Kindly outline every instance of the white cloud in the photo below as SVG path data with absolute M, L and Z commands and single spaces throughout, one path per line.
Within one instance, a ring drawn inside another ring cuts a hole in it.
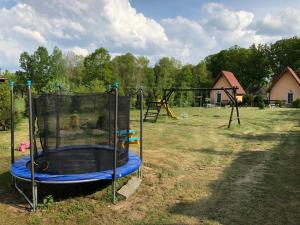
M 39 45 L 43 45 L 50 49 L 57 46 L 63 50 L 72 50 L 80 54 L 86 55 L 88 51 L 93 51 L 98 47 L 104 47 L 113 52 L 132 52 L 138 54 L 159 52 L 160 46 L 167 45 L 168 39 L 162 26 L 154 20 L 146 17 L 142 14 L 137 12 L 130 4 L 128 0 L 85 0 L 87 1 L 73 0 L 39 1 L 28 0 L 19 0 L 16 5 L 8 9 L 4 8 L 0 8 L 0 24 L 1 28 L 0 33 L 1 40 L 0 45 L 0 51 L 6 55 L 0 58 L 0 67 L 7 68 L 17 68 L 18 62 L 18 57 L 11 61 L 2 59 L 11 59 L 11 54 L 4 45 L 9 42 L 19 54 L 23 51 L 33 52 Z
M 40 32 L 33 30 L 29 29 L 31 28 L 26 28 L 18 26 L 14 26 L 13 29 L 15 31 L 21 35 L 23 35 L 24 38 L 28 37 L 29 38 L 34 40 L 38 42 L 38 43 L 45 44 L 46 42 L 45 38 L 42 36 Z
M 257 21 L 253 26 L 253 28 L 257 30 L 257 33 L 267 35 L 274 36 L 274 35 L 283 37 L 296 35 L 300 35 L 300 12 L 299 10 L 287 7 L 285 9 L 274 15 L 267 13 L 262 19 Z
M 199 62 L 203 57 L 234 45 L 239 45 L 246 48 L 253 43 L 261 43 L 273 41 L 282 37 L 300 34 L 300 12 L 295 9 L 288 8 L 276 15 L 268 14 L 261 19 L 256 18 L 255 12 L 243 10 L 234 10 L 222 4 L 210 2 L 199 7 L 199 20 L 178 16 L 174 18 L 165 18 L 160 21 L 147 17 L 132 7 L 129 0 L 58 0 L 52 1 L 18 0 L 14 6 L 7 8 L 0 8 L 0 68 L 5 69 L 18 69 L 19 54 L 24 51 L 33 52 L 39 45 L 43 45 L 51 51 L 53 47 L 57 46 L 65 52 L 72 51 L 76 54 L 85 55 L 99 47 L 103 47 L 109 50 L 112 55 L 130 52 L 136 55 L 145 55 L 153 62 L 164 55 L 174 57 L 184 62 L 195 63 Z
M 171 56 L 175 57 L 185 62 L 198 62 L 201 58 L 205 57 L 207 53 L 216 46 L 216 42 L 204 29 L 201 24 L 195 21 L 184 18 L 179 16 L 173 19 L 170 18 L 162 20 L 161 23 L 164 28 L 166 33 L 169 38 L 169 45 L 165 51 L 167 53 Z
M 207 28 L 223 31 L 229 30 L 246 29 L 251 23 L 255 15 L 251 12 L 243 11 L 235 11 L 228 9 L 223 5 L 218 3 L 207 3 L 202 6 L 202 9 L 206 16 L 205 17 L 204 24 L 205 22 Z
M 87 56 L 89 53 L 87 49 L 81 48 L 77 46 L 76 46 L 70 50 L 75 53 L 77 55 Z
M 208 3 L 204 5 L 203 4 L 202 9 L 204 13 L 204 19 L 201 21 L 204 27 L 210 34 L 216 38 L 218 45 L 218 49 L 227 48 L 234 45 L 238 45 L 243 47 L 247 47 L 253 43 L 264 43 L 272 41 L 278 39 L 278 37 L 271 36 L 263 34 L 259 34 L 253 27 L 253 24 L 255 20 L 255 13 L 243 10 L 235 11 L 231 9 L 227 8 L 223 5 L 218 3 Z

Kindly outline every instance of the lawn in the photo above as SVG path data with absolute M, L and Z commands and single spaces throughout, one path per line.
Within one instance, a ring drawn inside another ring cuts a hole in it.
M 146 224 L 224 224 L 228 225 L 263 224 L 300 224 L 300 110 L 292 109 L 270 109 L 260 110 L 252 108 L 241 108 L 241 127 L 234 121 L 231 128 L 227 128 L 229 109 L 220 109 L 178 108 L 174 110 L 180 119 L 174 120 L 161 116 L 157 123 L 144 123 L 144 156 L 143 181 L 141 186 L 135 194 L 127 201 L 120 199 L 116 205 L 111 204 L 110 187 L 107 182 L 99 182 L 87 185 L 49 186 L 43 188 L 48 191 L 40 195 L 40 209 L 35 213 L 28 212 L 26 202 L 10 188 L 10 176 L 8 171 L 10 162 L 9 155 L 10 137 L 9 132 L 1 132 L 0 155 L 0 224 Z M 25 118 L 18 126 L 16 133 L 17 143 L 27 139 L 27 125 Z M 137 128 L 138 111 L 132 111 L 132 127 Z M 23 155 L 28 153 L 17 153 L 17 156 Z M 137 145 L 132 147 L 137 151 Z M 122 179 L 119 183 L 126 181 Z

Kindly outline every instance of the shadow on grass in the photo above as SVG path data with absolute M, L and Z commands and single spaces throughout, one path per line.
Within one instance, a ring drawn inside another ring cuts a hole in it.
M 46 196 L 52 196 L 55 201 L 61 201 L 76 197 L 88 196 L 105 189 L 111 185 L 111 181 L 107 180 L 101 180 L 99 181 L 90 182 L 86 183 L 68 184 L 46 184 L 38 183 L 38 196 L 39 204 L 41 204 Z M 11 178 L 10 172 L 7 171 L 0 174 L 0 181 L 1 185 L 0 190 L 0 203 L 8 205 L 14 207 L 24 209 L 29 209 L 29 206 L 26 201 L 17 190 L 13 188 Z M 18 185 L 31 199 L 31 184 L 32 183 L 20 180 L 17 180 Z M 105 196 L 104 197 L 104 201 L 107 200 Z
M 205 199 L 179 202 L 169 210 L 174 214 L 196 217 L 200 223 L 208 220 L 212 222 L 228 225 L 241 224 L 299 224 L 300 220 L 300 155 L 300 131 L 295 131 L 283 136 L 271 135 L 267 134 L 267 138 L 273 139 L 280 138 L 280 144 L 268 151 L 245 151 L 237 154 L 237 158 L 233 162 L 223 173 L 222 177 L 210 184 L 211 194 Z M 246 136 L 240 135 L 235 138 L 250 139 Z M 208 153 L 213 154 L 212 149 Z M 259 138 L 266 138 L 264 135 Z
M 228 156 L 233 154 L 233 152 L 232 151 L 220 150 L 214 150 L 209 148 L 205 148 L 195 149 L 192 148 L 184 151 L 188 151 L 192 153 L 196 153 L 194 152 L 200 153 L 212 155 L 224 156 Z

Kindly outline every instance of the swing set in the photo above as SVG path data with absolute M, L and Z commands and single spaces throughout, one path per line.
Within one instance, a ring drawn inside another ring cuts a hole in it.
M 231 124 L 231 122 L 236 119 L 237 120 L 239 125 L 241 124 L 240 121 L 239 115 L 238 102 L 236 96 L 237 91 L 238 87 L 226 88 L 180 88 L 172 87 L 174 88 L 163 89 L 163 96 L 161 100 L 159 101 L 151 101 L 148 103 L 147 110 L 144 116 L 144 121 L 147 121 L 155 123 L 157 120 L 161 110 L 162 107 L 166 110 L 167 114 L 170 118 L 176 119 L 177 118 L 173 111 L 172 110 L 169 105 L 169 101 L 171 97 L 174 92 L 193 91 L 195 94 L 195 91 L 201 92 L 201 96 L 197 96 L 197 99 L 198 97 L 200 101 L 200 105 L 201 107 L 203 103 L 203 99 L 202 92 L 204 91 L 207 93 L 211 91 L 224 91 L 224 92 L 228 97 L 230 102 L 231 108 L 231 110 L 228 124 L 228 128 L 230 128 Z M 233 118 L 234 111 L 236 111 L 236 118 L 234 120 Z M 194 106 L 195 104 L 195 97 L 194 99 Z M 208 93 L 206 97 L 207 99 L 208 97 Z

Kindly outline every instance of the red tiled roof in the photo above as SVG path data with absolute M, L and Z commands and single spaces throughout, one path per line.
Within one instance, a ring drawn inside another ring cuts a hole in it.
M 233 73 L 228 71 L 221 71 L 213 83 L 212 88 L 213 88 L 219 79 L 223 76 L 225 77 L 228 82 L 231 86 L 231 87 L 235 87 L 239 88 L 237 90 L 237 94 L 242 95 L 247 93 L 245 91 L 238 81 Z
M 300 80 L 296 73 L 295 73 L 291 67 L 288 66 L 284 69 L 286 70 L 283 70 L 281 74 L 275 77 L 274 78 L 270 87 L 268 90 L 269 93 L 274 86 L 281 78 L 286 72 L 290 72 L 288 73 L 292 75 L 292 76 L 299 85 L 300 87 Z

